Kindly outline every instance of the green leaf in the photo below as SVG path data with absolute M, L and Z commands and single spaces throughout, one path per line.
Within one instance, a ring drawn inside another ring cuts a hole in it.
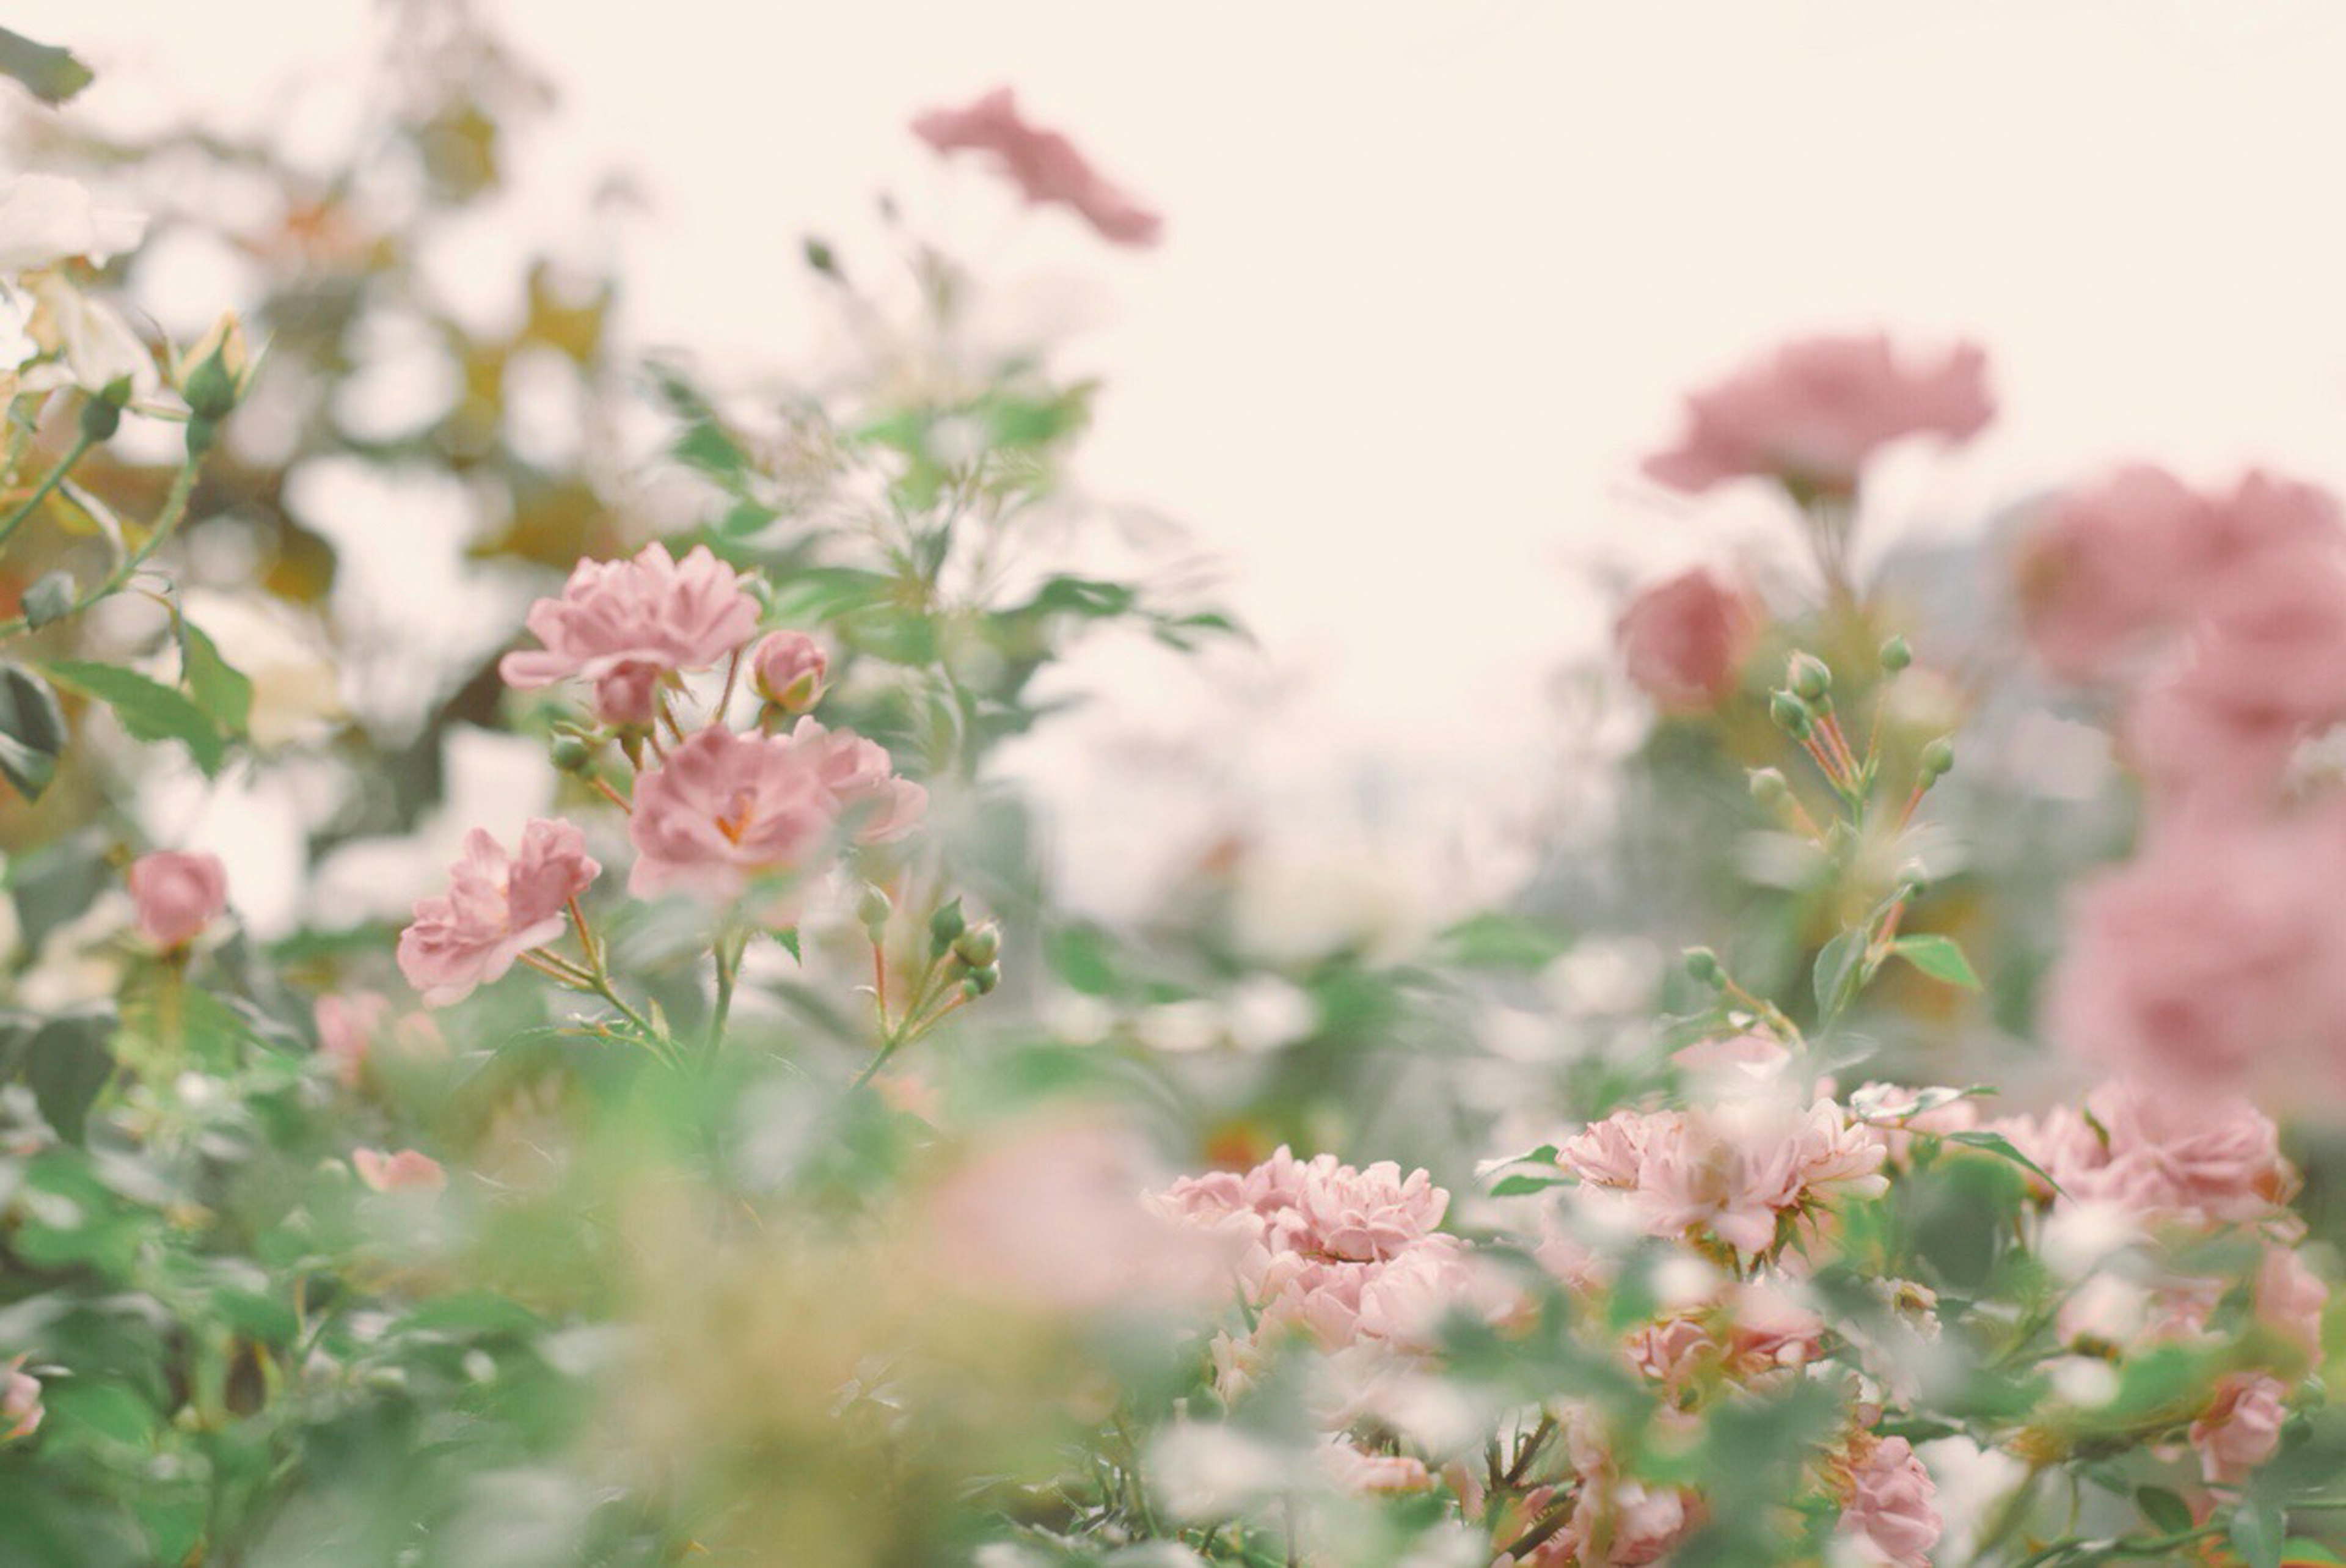
M 1503 1177 L 1492 1185 L 1490 1196 L 1500 1197 L 1529 1195 L 1562 1186 L 1576 1185 L 1572 1178 L 1561 1175 L 1541 1176 L 1525 1173 L 1517 1173 Z
M 2254 1498 L 2243 1502 L 2235 1511 L 2229 1525 L 2229 1541 L 2250 1568 L 2279 1568 L 2286 1529 L 2285 1514 L 2278 1504 L 2267 1499 Z
M 2159 1487 L 2143 1486 L 2136 1493 L 2137 1504 L 2146 1521 L 2162 1533 L 2178 1534 L 2191 1531 L 2196 1523 L 2188 1505 L 2175 1492 Z
M 59 661 L 47 667 L 52 677 L 108 705 L 133 738 L 146 741 L 178 740 L 185 744 L 199 768 L 209 776 L 216 775 L 225 758 L 226 741 L 215 721 L 186 694 L 122 667 L 91 661 Z
M 65 48 L 43 45 L 7 29 L 0 27 L 0 74 L 13 78 L 42 100 L 52 105 L 65 103 L 88 86 L 94 78 L 91 69 Z
M 1541 969 L 1571 948 L 1573 933 L 1551 920 L 1488 911 L 1467 918 L 1440 933 L 1441 952 L 1447 962 L 1467 967 L 1529 971 Z
M 54 690 L 36 673 L 11 661 L 0 660 L 0 773 L 26 800 L 36 799 L 51 781 L 66 741 L 67 728 Z
M 1995 1153 L 2028 1170 L 2057 1192 L 2061 1190 L 2056 1183 L 2035 1163 L 2002 1134 L 1982 1130 L 1949 1132 L 1940 1135 L 1945 1141 Z
M 108 1046 L 115 1024 L 109 1014 L 81 1013 L 56 1018 L 42 1024 L 27 1048 L 26 1072 L 42 1115 L 64 1140 L 76 1145 L 84 1139 L 89 1110 L 113 1073 L 114 1064 Z
M 1981 989 L 1982 983 L 1956 942 L 1937 934 L 1914 934 L 1899 938 L 1892 943 L 1892 951 L 1928 975 L 1947 983 L 1975 991 Z
M 213 640 L 194 624 L 182 618 L 179 622 L 184 681 L 197 706 L 224 732 L 241 737 L 248 729 L 254 692 L 252 680 L 226 662 Z
M 1812 988 L 1821 1018 L 1829 1020 L 1838 1013 L 1853 996 L 1859 983 L 1867 944 L 1865 932 L 1849 930 L 1831 939 L 1820 952 L 1812 972 Z

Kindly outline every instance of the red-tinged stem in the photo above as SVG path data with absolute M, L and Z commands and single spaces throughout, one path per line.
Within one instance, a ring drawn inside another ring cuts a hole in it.
M 875 937 L 872 943 L 872 951 L 873 983 L 880 1026 L 884 1033 L 889 1028 L 887 1007 L 886 968 L 881 942 Z
M 625 813 L 631 814 L 632 809 L 630 801 L 621 795 L 607 781 L 598 777 L 590 780 L 591 786 Z
M 711 716 L 711 724 L 723 724 L 733 697 L 742 660 L 741 650 L 736 649 L 729 660 L 723 688 Z
M 1901 813 L 1898 822 L 1898 829 L 1902 831 L 1911 822 L 1928 789 L 1928 785 L 1918 782 L 1913 788 Z

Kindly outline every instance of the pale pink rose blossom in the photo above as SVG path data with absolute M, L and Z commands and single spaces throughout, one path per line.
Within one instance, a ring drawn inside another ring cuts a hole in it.
M 1621 1110 L 1587 1127 L 1558 1146 L 1557 1164 L 1588 1185 L 1615 1189 L 1634 1189 L 1639 1183 L 1645 1162 L 1647 1139 L 1655 1129 L 1669 1127 L 1670 1117 Z
M 523 952 L 554 941 L 565 929 L 566 906 L 599 875 L 600 866 L 586 853 L 583 832 L 562 820 L 533 820 L 526 825 L 518 850 L 510 853 L 483 829 L 468 832 L 461 858 L 452 865 L 449 891 L 416 903 L 413 921 L 401 935 L 397 956 L 402 972 L 431 1007 L 451 1005 L 482 984 L 499 980 Z
M 2311 1270 L 2293 1247 L 2269 1244 L 2253 1286 L 2253 1302 L 2258 1321 L 2304 1357 L 2307 1366 L 2318 1366 L 2323 1359 L 2322 1319 L 2330 1297 L 2329 1286 Z
M 1011 87 L 998 87 L 963 108 L 925 112 L 913 122 L 913 133 L 941 155 L 968 150 L 986 155 L 997 171 L 1013 180 L 1029 204 L 1062 204 L 1082 216 L 1105 239 L 1129 246 L 1153 246 L 1161 233 L 1162 219 L 1099 174 L 1064 135 L 1031 125 L 1021 116 Z
M 1423 1460 L 1409 1454 L 1370 1453 L 1351 1442 L 1336 1439 L 1319 1450 L 1321 1464 L 1337 1488 L 1358 1496 L 1402 1495 L 1433 1491 L 1435 1481 Z
M 595 683 L 598 710 L 608 723 L 639 725 L 650 722 L 658 683 L 680 672 L 710 667 L 742 647 L 755 633 L 760 611 L 735 570 L 722 563 L 704 545 L 677 562 L 662 544 L 654 543 L 628 560 L 578 562 L 560 596 L 536 600 L 525 620 L 544 648 L 509 652 L 499 664 L 501 677 L 512 687 L 527 690 L 573 677 Z
M 803 632 L 781 629 L 769 634 L 755 646 L 749 661 L 755 688 L 765 702 L 786 713 L 803 714 L 814 707 L 823 694 L 829 673 L 829 657 L 821 644 Z
M 313 1017 L 320 1043 L 320 1055 L 332 1064 L 335 1077 L 346 1085 L 355 1085 L 362 1078 L 374 1042 L 388 1022 L 391 1005 L 388 997 L 370 990 L 321 995 L 313 1003 Z
M 2189 1429 L 2188 1440 L 2200 1460 L 2204 1477 L 2210 1484 L 2239 1485 L 2276 1453 L 2286 1418 L 2287 1388 L 2276 1379 L 2260 1373 L 2230 1375 L 2220 1381 L 2216 1398 Z
M 834 814 L 852 826 L 856 842 L 867 845 L 896 841 L 912 833 L 926 813 L 927 793 L 919 784 L 894 775 L 889 753 L 877 743 L 845 729 L 830 730 L 811 718 L 801 718 L 789 734 L 788 744 L 804 757 L 831 797 Z
M 1697 567 L 1640 590 L 1616 622 L 1615 637 L 1629 680 L 1664 712 L 1689 714 L 1709 711 L 1732 692 L 1761 630 L 1763 611 L 1756 596 L 1706 568 Z
M 1923 433 L 1959 443 L 1977 433 L 1994 415 L 1982 351 L 1966 342 L 1929 360 L 1901 359 L 1884 334 L 1821 337 L 1791 342 L 1687 400 L 1686 431 L 1678 445 L 1646 461 L 1647 476 L 1673 489 L 1695 494 L 1739 477 L 1775 477 L 1800 490 L 1842 495 L 1854 492 L 1862 467 L 1879 448 L 1902 438 Z
M 2056 675 L 2075 682 L 2109 678 L 2143 655 L 2151 638 L 2173 631 L 2187 616 L 2218 557 L 2222 542 L 2213 505 L 2164 469 L 2134 463 L 2052 502 L 2021 548 L 2019 594 L 2028 634 L 2036 654 Z
M 1864 1439 L 1851 1468 L 1851 1496 L 1841 1520 L 1843 1532 L 1863 1559 L 1891 1568 L 1930 1568 L 1930 1553 L 1943 1531 L 1937 1509 L 1935 1482 L 1904 1438 L 1878 1439 Z
M 2252 1081 L 2284 1083 L 2295 1069 L 2319 1065 L 2330 1073 L 2346 1040 L 2346 923 L 2336 893 L 2346 861 L 2334 820 L 2303 816 L 2279 823 L 2190 823 L 2154 837 L 2134 861 L 2090 881 L 2072 902 L 2066 951 L 2049 986 L 2047 1033 L 2068 1049 L 2114 1070 L 2198 1093 L 2229 1092 Z
M 1564 1413 L 1566 1446 L 1576 1481 L 1573 1510 L 1565 1528 L 1522 1560 L 1525 1568 L 1590 1568 L 1650 1563 L 1661 1560 L 1701 1522 L 1698 1501 L 1691 1492 L 1622 1476 L 1606 1441 L 1600 1422 L 1587 1408 L 1575 1405 Z M 1525 1508 L 1545 1512 L 1548 1500 L 1535 1492 L 1524 1499 Z
M 361 1184 L 378 1193 L 410 1191 L 434 1193 L 445 1188 L 446 1172 L 438 1162 L 414 1149 L 403 1149 L 388 1154 L 370 1148 L 354 1148 L 350 1160 Z
M 719 727 L 698 731 L 637 782 L 629 827 L 631 840 L 638 854 L 628 888 L 638 898 L 681 891 L 720 901 L 737 896 L 759 875 L 805 872 L 816 852 L 827 844 L 835 819 L 838 801 L 821 773 L 821 759 L 785 738 L 739 735 Z
M 128 875 L 139 932 L 154 946 L 168 951 L 184 948 L 224 912 L 227 905 L 226 869 L 217 856 L 206 852 L 162 850 L 143 855 L 132 863 Z
M 0 1442 L 29 1437 L 39 1428 L 46 1414 L 42 1400 L 43 1388 L 39 1380 L 23 1369 L 27 1356 L 20 1354 L 0 1369 Z

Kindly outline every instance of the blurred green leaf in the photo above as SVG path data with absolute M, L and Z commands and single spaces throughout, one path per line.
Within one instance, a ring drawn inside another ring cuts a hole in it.
M 248 729 L 254 689 L 251 679 L 227 663 L 213 640 L 195 625 L 183 618 L 179 621 L 185 682 L 196 704 L 227 734 L 240 736 Z
M 1914 934 L 1898 938 L 1892 945 L 1892 952 L 1934 979 L 1967 989 L 1979 990 L 1983 984 L 1960 947 L 1953 939 L 1934 934 Z
M 111 707 L 131 738 L 146 741 L 178 740 L 186 745 L 192 758 L 207 776 L 216 775 L 225 759 L 227 741 L 215 721 L 186 694 L 125 667 L 94 661 L 69 660 L 52 663 L 46 671 L 55 679 Z
M 91 69 L 64 47 L 43 45 L 8 29 L 0 26 L 0 74 L 11 77 L 45 102 L 53 105 L 64 103 L 77 95 L 95 79 Z
M 113 1072 L 114 1063 L 108 1046 L 116 1023 L 110 1014 L 80 1013 L 52 1019 L 42 1024 L 27 1048 L 26 1071 L 42 1115 L 65 1141 L 77 1144 L 84 1139 L 89 1110 Z
M 0 660 L 0 772 L 25 799 L 36 800 L 51 781 L 66 742 L 67 728 L 54 690 L 39 675 L 12 661 Z

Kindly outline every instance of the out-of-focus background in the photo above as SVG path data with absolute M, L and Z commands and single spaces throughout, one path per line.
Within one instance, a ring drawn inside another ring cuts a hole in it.
M 750 391 L 778 365 L 800 373 L 838 345 L 799 251 L 811 232 L 853 256 L 877 245 L 872 190 L 885 188 L 972 261 L 1035 280 L 1010 304 L 1032 323 L 1078 327 L 1066 364 L 1114 369 L 1077 477 L 1086 492 L 1178 519 L 1261 644 L 1198 677 L 1144 652 L 1105 647 L 1078 666 L 1078 681 L 1112 697 L 1031 747 L 1017 766 L 1061 807 L 1059 856 L 1078 901 L 1127 905 L 1231 814 L 1278 825 L 1287 801 L 1352 801 L 1285 830 L 1414 844 L 1455 880 L 1505 880 L 1511 830 L 1576 744 L 1557 672 L 1596 657 L 1621 583 L 1686 558 L 1774 548 L 1781 522 L 1758 494 L 1690 507 L 1637 482 L 1636 459 L 1673 431 L 1677 396 L 1749 350 L 1814 327 L 1892 325 L 1910 337 L 1974 336 L 1991 351 L 2003 416 L 1961 457 L 1901 453 L 1874 494 L 1872 546 L 1978 528 L 2027 490 L 2133 453 L 2211 474 L 2252 460 L 2346 484 L 2346 228 L 2334 212 L 2334 149 L 2346 140 L 2346 14 L 2323 4 L 2047 3 L 1575 5 L 1481 0 L 1426 7 L 1202 3 L 1156 12 L 1077 4 L 580 6 L 572 0 L 486 0 L 481 10 L 559 97 L 552 114 L 514 133 L 505 194 L 434 246 L 431 286 L 461 314 L 473 278 L 509 278 L 522 249 L 550 241 L 625 274 L 617 321 L 630 343 L 688 349 L 716 385 Z M 100 78 L 66 116 L 107 129 L 158 128 L 189 114 L 325 166 L 347 154 L 387 17 L 371 6 L 271 0 L 24 0 L 11 24 L 86 55 Z M 932 158 L 905 122 L 1001 82 L 1168 217 L 1159 249 L 1112 252 L 1063 213 L 1021 223 L 994 183 Z M 315 508 L 384 613 L 421 639 L 464 606 L 449 585 L 464 526 L 396 490 L 356 485 Z M 157 315 L 185 335 L 238 283 L 197 254 L 153 277 Z M 201 829 L 223 840 L 262 830 L 241 805 Z M 266 919 L 258 871 L 239 868 L 242 898 Z M 502 600 L 475 616 L 493 638 L 512 615 Z M 390 372 L 376 396 L 429 396 Z

